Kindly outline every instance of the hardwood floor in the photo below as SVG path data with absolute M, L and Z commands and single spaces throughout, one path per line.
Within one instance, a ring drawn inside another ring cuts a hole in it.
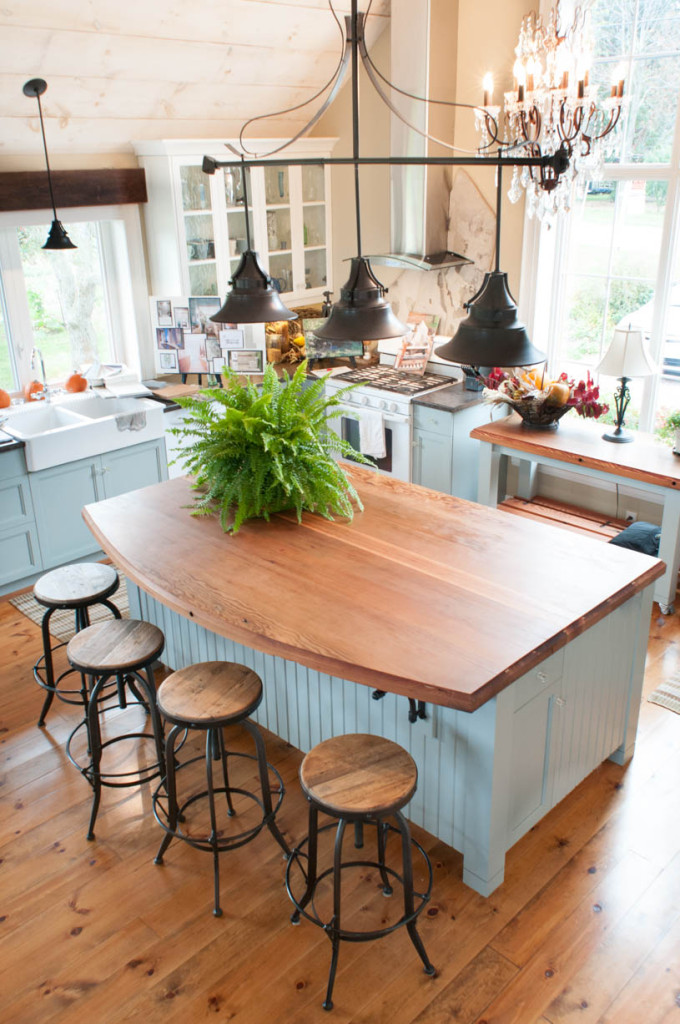
M 104 790 L 94 843 L 85 840 L 92 791 L 64 755 L 65 740 L 78 719 L 77 709 L 55 702 L 43 731 L 35 726 L 43 697 L 30 676 L 40 643 L 39 629 L 4 601 L 0 601 L 0 821 L 0 1021 L 19 1023 L 233 1021 L 245 1024 L 331 1020 L 338 1024 L 569 1024 L 659 1024 L 680 1019 L 680 716 L 644 701 L 636 753 L 628 767 L 604 763 L 508 853 L 505 883 L 487 900 L 462 884 L 460 855 L 417 829 L 413 831 L 432 857 L 435 877 L 431 902 L 418 926 L 437 974 L 427 978 L 404 929 L 379 942 L 342 944 L 331 1018 L 322 1009 L 331 945 L 322 931 L 308 922 L 292 927 L 280 851 L 266 830 L 251 843 L 221 857 L 223 918 L 212 917 L 212 857 L 175 841 L 160 867 L 152 863 L 162 834 L 151 813 L 149 789 Z M 283 776 L 287 791 L 278 821 L 289 842 L 306 832 L 306 809 L 297 780 L 300 752 L 267 734 L 268 756 Z M 655 604 L 648 650 L 646 692 L 680 669 L 680 617 L 661 617 Z M 400 909 L 381 895 L 379 879 L 358 870 L 344 888 L 345 907 L 370 928 Z

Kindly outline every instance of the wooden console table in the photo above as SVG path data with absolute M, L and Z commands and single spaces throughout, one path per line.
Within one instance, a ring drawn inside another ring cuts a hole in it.
M 510 417 L 475 428 L 470 436 L 484 442 L 480 448 L 478 501 L 494 507 L 505 498 L 507 459 L 512 456 L 520 458 L 519 496 L 530 500 L 535 494 L 535 478 L 538 465 L 570 470 L 583 476 L 625 484 L 629 480 L 638 488 L 658 496 L 663 504 L 659 558 L 666 563 L 666 572 L 657 582 L 654 595 L 664 614 L 672 613 L 680 561 L 680 458 L 649 434 L 637 433 L 634 442 L 619 444 L 602 440 L 603 425 L 593 421 L 584 421 L 570 414 L 561 420 L 558 429 L 542 431 L 524 427 L 518 415 L 513 413 Z

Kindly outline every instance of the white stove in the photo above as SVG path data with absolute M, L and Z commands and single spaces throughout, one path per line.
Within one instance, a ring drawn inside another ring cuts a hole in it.
M 329 421 L 329 427 L 359 450 L 363 450 L 374 459 L 377 471 L 401 480 L 411 481 L 412 413 L 411 405 L 414 398 L 451 385 L 462 378 L 460 367 L 444 362 L 429 363 L 425 374 L 419 375 L 393 368 L 394 354 L 381 350 L 380 364 L 362 368 L 355 368 L 326 379 L 327 394 L 336 393 L 349 385 L 358 385 L 343 397 L 344 414 Z M 384 455 L 375 455 L 362 445 L 362 429 L 370 417 L 373 439 L 384 431 Z

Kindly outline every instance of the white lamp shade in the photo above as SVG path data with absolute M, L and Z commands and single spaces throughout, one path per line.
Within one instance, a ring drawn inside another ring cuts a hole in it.
M 656 369 L 649 356 L 642 331 L 635 329 L 616 329 L 609 347 L 602 359 L 595 369 L 599 373 L 615 377 L 625 377 L 630 378 L 647 376 L 656 373 Z

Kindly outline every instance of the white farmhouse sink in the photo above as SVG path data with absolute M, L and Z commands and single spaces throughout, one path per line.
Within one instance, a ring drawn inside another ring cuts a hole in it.
M 95 395 L 85 394 L 56 399 L 49 404 L 29 403 L 15 410 L 8 410 L 8 416 L 3 428 L 7 433 L 24 442 L 26 462 L 29 471 L 35 471 L 97 455 L 162 437 L 164 432 L 163 404 L 147 399 L 105 399 Z

